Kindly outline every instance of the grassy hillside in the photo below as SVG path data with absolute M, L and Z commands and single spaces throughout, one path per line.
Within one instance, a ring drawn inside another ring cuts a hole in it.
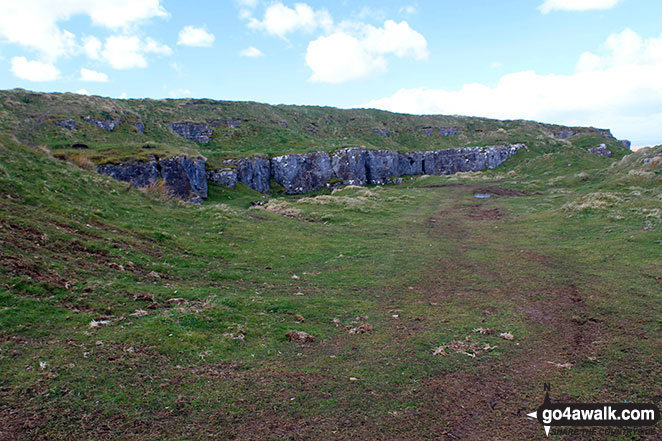
M 418 439 L 545 439 L 541 427 L 522 416 L 542 403 L 542 382 L 552 382 L 552 397 L 573 401 L 660 401 L 661 362 L 662 270 L 660 255 L 662 182 L 661 147 L 611 159 L 595 156 L 576 145 L 591 134 L 564 141 L 536 134 L 545 127 L 532 123 L 437 117 L 411 117 L 379 112 L 195 101 L 127 101 L 3 91 L 2 131 L 0 138 L 0 439 L 180 440 L 227 439 Z M 250 153 L 333 148 L 332 141 L 414 149 L 470 143 L 493 143 L 500 132 L 472 132 L 463 140 L 421 138 L 412 130 L 427 118 L 426 124 L 497 127 L 529 137 L 530 151 L 519 153 L 496 170 L 447 176 L 422 177 L 394 186 L 345 189 L 303 197 L 266 198 L 242 186 L 233 191 L 211 184 L 209 201 L 200 207 L 165 199 L 156 189 L 140 191 L 55 157 L 73 142 L 88 142 L 98 161 L 114 155 L 138 155 L 144 142 L 174 151 L 192 149 L 214 158 Z M 247 118 L 244 127 L 203 147 L 183 141 L 164 127 L 168 120 L 220 117 Z M 145 122 L 144 138 L 125 125 L 112 134 L 86 126 L 77 133 L 62 131 L 48 120 L 106 113 Z M 400 128 L 412 143 L 368 133 L 379 122 Z M 289 342 L 285 333 L 302 330 L 316 337 L 314 343 Z M 330 118 L 322 139 L 307 133 L 308 124 Z M 287 118 L 287 131 L 266 123 Z M 474 192 L 492 193 L 489 199 L 475 199 Z M 511 332 L 513 341 L 498 337 Z
M 259 153 L 273 155 L 296 152 L 337 149 L 341 147 L 362 145 L 372 149 L 383 148 L 400 151 L 435 150 L 454 147 L 515 142 L 537 143 L 551 150 L 568 143 L 584 149 L 604 143 L 619 156 L 626 150 L 615 139 L 601 135 L 597 129 L 576 129 L 584 133 L 562 140 L 556 137 L 565 128 L 528 121 L 504 121 L 456 116 L 417 116 L 365 109 L 345 110 L 327 107 L 271 105 L 249 102 L 234 102 L 192 99 L 142 100 L 123 100 L 73 94 L 45 94 L 16 89 L 0 92 L 0 130 L 13 134 L 21 141 L 31 145 L 45 145 L 59 157 L 83 163 L 117 162 L 132 159 L 143 159 L 155 155 L 170 156 L 178 153 L 201 154 L 208 158 L 210 167 L 220 165 L 223 159 L 241 157 Z M 214 133 L 209 144 L 200 144 L 185 140 L 169 129 L 169 123 L 183 121 L 206 123 L 213 127 Z M 88 116 L 102 121 L 118 119 L 122 122 L 111 133 L 84 119 Z M 73 120 L 78 128 L 72 130 L 57 126 L 53 122 Z M 84 143 L 91 148 L 83 150 L 70 148 L 75 143 Z M 457 129 L 459 133 L 444 137 L 440 130 Z M 143 124 L 144 134 L 134 125 Z

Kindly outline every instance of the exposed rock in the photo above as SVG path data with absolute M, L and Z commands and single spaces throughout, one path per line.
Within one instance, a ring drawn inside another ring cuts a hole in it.
M 381 136 L 388 136 L 389 132 L 387 130 L 383 129 L 372 129 L 374 130 L 372 131 Z
M 313 342 L 315 341 L 315 337 L 305 332 L 301 331 L 291 331 L 286 334 L 286 336 L 290 342 L 295 342 L 302 343 Z
M 132 162 L 124 164 L 102 164 L 97 167 L 97 172 L 111 177 L 119 181 L 127 182 L 131 183 L 134 187 L 143 188 L 148 187 L 155 184 L 159 178 L 159 174 L 157 161 L 154 159 L 148 162 Z
M 74 120 L 68 119 L 70 120 L 54 121 L 54 123 L 56 126 L 64 128 L 68 130 L 73 130 L 77 129 L 77 126 Z
M 504 145 L 480 147 L 472 147 L 453 149 L 440 150 L 435 152 L 423 152 L 423 169 L 424 173 L 438 175 L 470 171 L 478 171 L 486 168 L 495 168 L 521 148 L 525 148 L 524 144 L 513 144 L 509 145 Z
M 431 136 L 434 130 L 434 127 L 423 127 L 419 128 L 419 131 L 427 135 L 427 136 Z
M 169 126 L 172 130 L 180 136 L 188 140 L 204 144 L 209 143 L 213 132 L 209 125 L 205 123 L 187 122 L 179 122 L 175 123 L 170 123 Z
M 207 171 L 207 178 L 211 181 L 225 186 L 232 189 L 236 188 L 237 178 L 237 171 L 234 169 L 220 169 L 218 170 L 211 170 Z
M 236 164 L 237 180 L 248 186 L 248 187 L 261 193 L 267 193 L 270 187 L 271 171 L 270 160 L 255 155 L 254 157 L 241 159 L 236 161 L 228 161 L 229 163 Z
M 439 127 L 438 129 L 442 136 L 446 137 L 461 133 L 460 129 L 456 127 Z
M 115 127 L 116 127 L 120 124 L 121 120 L 117 118 L 106 120 L 101 120 L 87 116 L 83 118 L 87 121 L 92 123 L 106 131 L 113 131 Z
M 220 125 L 224 125 L 228 127 L 229 128 L 234 129 L 239 127 L 241 123 L 241 120 L 237 119 L 216 119 L 209 121 L 211 122 L 209 123 L 215 127 L 219 127 Z
M 366 174 L 366 151 L 360 148 L 345 148 L 335 153 L 332 158 L 332 167 L 337 178 L 345 185 L 365 185 L 367 181 Z
M 201 202 L 201 200 L 207 198 L 207 179 L 205 171 L 205 163 L 204 159 L 196 159 L 192 160 L 184 156 L 179 156 L 171 158 L 165 159 L 159 161 L 159 165 L 164 183 L 170 194 L 179 198 L 193 202 Z
M 325 186 L 326 182 L 334 177 L 334 173 L 331 167 L 331 163 L 329 155 L 325 152 L 315 152 L 313 153 L 284 155 L 272 158 L 271 165 L 273 176 L 276 181 L 285 188 L 286 194 L 296 194 L 305 193 L 321 189 Z
M 366 152 L 366 177 L 369 184 L 385 184 L 389 178 L 395 176 L 399 176 L 399 157 L 397 152 L 385 150 L 370 150 Z
M 631 141 L 627 140 L 623 139 L 625 140 L 619 140 L 619 141 L 625 148 L 629 150 L 631 147 Z
M 411 152 L 409 153 L 400 153 L 398 156 L 398 171 L 397 176 L 410 175 L 419 175 L 423 174 L 423 158 L 424 156 L 422 152 Z
M 588 149 L 589 152 L 606 157 L 611 157 L 612 153 L 606 146 L 605 144 L 600 144 L 600 146 Z
M 141 133 L 144 134 L 145 132 L 144 124 L 142 123 L 133 123 L 134 127 Z
M 580 133 L 579 131 L 567 128 L 565 128 L 555 133 L 555 137 L 563 139 L 568 138 L 577 134 Z

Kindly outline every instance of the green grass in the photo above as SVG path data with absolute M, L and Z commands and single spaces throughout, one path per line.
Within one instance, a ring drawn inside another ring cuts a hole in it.
M 579 143 L 583 149 L 605 143 L 619 156 L 626 150 L 616 140 L 599 135 L 595 129 L 580 129 L 583 133 L 563 142 L 554 137 L 561 127 L 529 121 L 502 121 L 472 117 L 429 115 L 416 116 L 369 109 L 343 109 L 309 106 L 271 105 L 258 103 L 187 99 L 168 100 L 123 100 L 72 94 L 44 94 L 17 89 L 0 92 L 0 129 L 15 135 L 22 141 L 31 145 L 44 145 L 60 158 L 97 163 L 149 159 L 152 155 L 171 156 L 180 153 L 206 156 L 209 168 L 222 166 L 225 159 L 261 154 L 275 155 L 311 151 L 331 151 L 349 146 L 364 146 L 370 149 L 388 149 L 398 151 L 422 151 L 468 146 L 480 146 L 514 142 L 538 143 L 550 148 Z M 168 123 L 185 121 L 210 122 L 216 120 L 241 120 L 239 127 L 232 129 L 220 123 L 209 144 L 197 144 L 183 139 L 170 130 Z M 108 132 L 85 120 L 86 115 L 101 120 L 119 118 L 122 122 L 114 131 Z M 72 131 L 56 126 L 52 122 L 73 119 L 79 128 Z M 441 128 L 460 128 L 460 135 L 443 136 L 437 131 Z M 71 149 L 73 143 L 85 143 L 90 149 Z M 133 124 L 141 122 L 145 127 L 145 134 L 140 133 Z M 430 136 L 420 130 L 425 127 L 435 128 Z M 386 130 L 385 137 L 374 130 Z
M 464 439 L 543 438 L 540 426 L 516 415 L 518 409 L 533 410 L 542 400 L 541 382 L 553 383 L 553 396 L 579 401 L 652 400 L 659 394 L 661 325 L 660 204 L 662 181 L 659 165 L 640 162 L 650 151 L 612 160 L 591 155 L 574 142 L 528 139 L 529 151 L 519 153 L 495 171 L 419 178 L 398 185 L 325 191 L 303 197 L 277 196 L 264 207 L 251 207 L 251 202 L 268 199 L 241 185 L 235 191 L 211 184 L 208 201 L 200 207 L 165 199 L 155 191 L 140 191 L 55 158 L 3 135 L 0 139 L 0 411 L 0 435 L 30 439 L 370 439 L 439 439 L 451 432 Z M 498 347 L 472 358 L 462 354 L 432 355 L 437 346 L 469 336 L 471 342 Z M 477 200 L 472 195 L 477 189 L 506 188 L 519 195 Z M 315 343 L 295 344 L 284 336 L 293 329 L 315 335 Z M 158 103 L 112 101 L 121 111 L 137 111 Z M 374 331 L 350 336 L 345 328 L 368 322 Z M 233 103 L 198 104 L 218 108 L 233 117 Z M 328 109 L 309 108 L 306 116 L 323 118 Z M 152 296 L 159 307 L 150 310 L 151 301 L 133 300 L 137 294 Z M 478 326 L 498 331 L 490 336 L 472 333 Z M 369 110 L 369 118 L 396 118 L 390 114 Z M 501 339 L 497 333 L 509 331 L 516 337 L 512 342 Z M 169 101 L 161 106 L 186 107 L 186 101 Z M 301 108 L 281 106 L 271 112 L 294 112 Z M 167 306 L 172 298 L 186 299 L 185 304 Z M 551 363 L 572 363 L 572 369 L 557 368 Z

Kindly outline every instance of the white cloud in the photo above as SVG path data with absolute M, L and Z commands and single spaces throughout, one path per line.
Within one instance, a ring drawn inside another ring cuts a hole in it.
M 402 7 L 401 7 L 399 11 L 402 14 L 412 15 L 417 13 L 418 11 L 416 6 L 412 5 L 407 5 Z
M 116 98 L 121 99 L 127 99 L 128 97 L 126 92 L 123 92 Z
M 87 90 L 82 88 L 83 89 L 78 89 L 75 93 L 82 95 L 90 95 L 90 94 Z
M 620 0 L 545 0 L 543 4 L 539 6 L 540 11 L 545 14 L 555 10 L 574 11 L 596 10 L 613 8 Z
M 493 88 L 477 83 L 469 83 L 454 91 L 422 88 L 402 89 L 389 97 L 370 101 L 366 106 L 388 110 L 420 114 L 434 113 L 471 115 L 495 118 L 517 119 L 521 118 L 575 125 L 591 125 L 613 128 L 615 133 L 633 137 L 640 136 L 641 140 L 633 139 L 636 143 L 655 142 L 655 136 L 658 142 L 662 140 L 662 80 L 662 37 L 644 39 L 629 29 L 608 38 L 598 54 L 587 52 L 580 57 L 575 73 L 567 75 L 541 75 L 533 71 L 523 71 L 504 75 Z
M 207 31 L 203 28 L 192 26 L 186 26 L 179 32 L 179 36 L 177 44 L 181 45 L 199 47 L 210 47 L 215 40 L 215 36 Z
M 168 95 L 172 98 L 179 98 L 190 97 L 191 95 L 191 91 L 187 89 L 181 88 L 179 89 L 171 90 Z
M 108 76 L 107 74 L 88 69 L 84 68 L 80 68 L 80 76 L 79 81 L 96 82 L 108 82 Z
M 59 0 L 55 3 L 51 0 L 22 0 L 20 1 L 3 1 L 0 17 L 0 36 L 6 40 L 38 51 L 44 60 L 52 62 L 61 56 L 75 53 L 78 48 L 75 35 L 59 27 L 58 23 L 77 15 L 88 15 L 94 25 L 114 29 L 127 28 L 152 17 L 166 17 L 168 14 L 160 4 L 160 0 Z
M 144 54 L 151 53 L 167 56 L 172 54 L 172 50 L 167 46 L 161 44 L 150 38 L 143 41 L 139 37 L 131 36 L 115 35 L 107 38 L 103 48 L 99 53 L 101 58 L 116 69 L 145 68 L 148 64 Z
M 300 31 L 311 32 L 319 28 L 327 31 L 331 29 L 333 25 L 333 21 L 329 13 L 325 9 L 315 10 L 305 3 L 296 3 L 292 9 L 278 2 L 271 5 L 267 8 L 261 21 L 249 15 L 247 18 L 249 19 L 248 26 L 252 28 L 263 30 L 270 34 L 283 38 L 289 33 Z
M 252 58 L 260 57 L 264 55 L 262 51 L 261 51 L 257 48 L 253 46 L 251 46 L 245 49 L 244 49 L 239 52 L 240 56 Z
M 406 21 L 398 23 L 388 19 L 382 28 L 377 28 L 373 26 L 360 23 L 344 23 L 334 32 L 330 35 L 321 37 L 309 43 L 306 55 L 306 63 L 313 71 L 310 80 L 315 82 L 340 83 L 364 78 L 384 71 L 388 68 L 385 55 L 393 54 L 399 57 L 409 56 L 420 60 L 428 57 L 427 43 L 424 37 L 410 27 Z
M 92 36 L 88 36 L 83 38 L 83 52 L 90 58 L 95 60 L 99 60 L 101 58 L 100 53 L 103 45 L 101 41 L 96 37 Z
M 17 77 L 26 80 L 36 82 L 46 82 L 55 80 L 60 77 L 60 72 L 53 64 L 37 61 L 29 61 L 24 57 L 13 57 L 11 60 L 11 72 Z
M 503 67 L 503 63 L 495 60 L 490 63 L 490 68 L 494 69 L 498 69 L 502 67 Z

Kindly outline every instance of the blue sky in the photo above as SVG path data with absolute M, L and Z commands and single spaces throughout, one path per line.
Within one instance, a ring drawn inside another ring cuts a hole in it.
M 0 0 L 0 87 L 62 92 L 67 91 L 115 97 L 206 97 L 220 99 L 349 107 L 364 106 L 411 113 L 465 114 L 501 118 L 523 118 L 550 122 L 611 128 L 617 137 L 632 139 L 636 146 L 662 142 L 662 3 L 658 0 L 480 0 L 322 1 L 204 0 L 185 2 L 162 0 Z

